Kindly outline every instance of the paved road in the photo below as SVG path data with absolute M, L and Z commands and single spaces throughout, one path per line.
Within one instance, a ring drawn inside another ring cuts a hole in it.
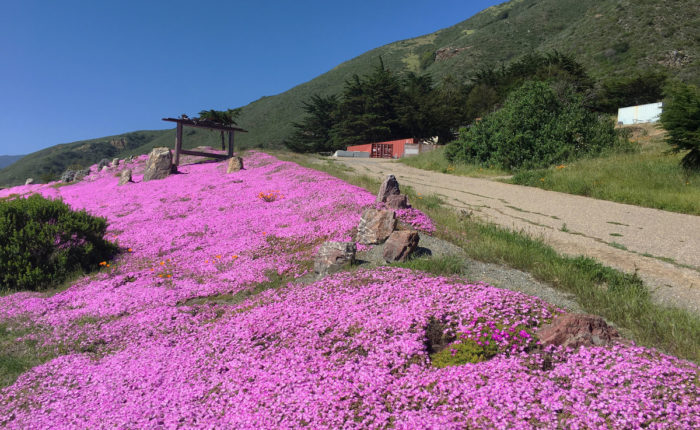
M 463 177 L 416 169 L 391 160 L 348 158 L 340 158 L 336 161 L 352 168 L 357 173 L 383 179 L 387 174 L 394 174 L 401 185 L 409 185 L 422 194 L 438 194 L 451 206 L 458 210 L 466 210 L 487 221 L 541 238 L 560 252 L 570 255 L 585 255 L 626 272 L 637 272 L 650 288 L 655 299 L 662 304 L 681 307 L 700 314 L 700 217 L 634 206 L 482 179 Z

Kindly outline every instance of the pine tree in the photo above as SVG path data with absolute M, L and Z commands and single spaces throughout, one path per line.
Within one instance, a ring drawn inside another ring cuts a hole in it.
M 700 89 L 696 86 L 677 83 L 667 89 L 660 120 L 663 127 L 667 132 L 666 140 L 673 148 L 674 152 L 690 151 L 681 159 L 681 165 L 688 170 L 700 170 Z

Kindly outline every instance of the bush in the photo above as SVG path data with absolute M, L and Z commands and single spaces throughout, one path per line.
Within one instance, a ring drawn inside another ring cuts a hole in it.
M 39 195 L 33 195 L 25 199 L 19 198 L 12 200 L 0 201 L 0 290 L 40 290 L 55 286 L 63 281 L 74 272 L 81 270 L 87 271 L 98 267 L 100 262 L 109 258 L 116 252 L 117 247 L 104 239 L 107 224 L 105 219 L 94 217 L 83 211 L 74 211 L 60 200 L 48 200 Z
M 587 155 L 600 153 L 603 149 L 615 146 L 618 140 L 612 121 L 599 116 L 585 108 L 581 97 L 568 87 L 554 88 L 545 82 L 531 81 L 511 93 L 507 98 L 503 108 L 489 115 L 469 128 L 462 128 L 457 140 L 449 144 L 445 154 L 449 160 L 495 166 L 508 170 L 540 168 L 562 163 Z
M 674 152 L 690 151 L 681 159 L 681 165 L 688 170 L 700 170 L 700 89 L 692 85 L 678 83 L 667 88 L 660 120 L 663 127 L 667 132 L 666 140 L 673 148 Z

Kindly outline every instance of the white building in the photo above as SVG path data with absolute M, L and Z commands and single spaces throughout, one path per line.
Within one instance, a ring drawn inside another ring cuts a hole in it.
M 657 102 L 643 105 L 619 108 L 618 113 L 618 124 L 629 125 L 629 124 L 648 123 L 654 123 L 658 121 L 662 111 L 662 102 Z

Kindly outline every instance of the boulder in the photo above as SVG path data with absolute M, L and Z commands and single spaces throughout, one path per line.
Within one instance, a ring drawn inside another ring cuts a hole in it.
M 111 165 L 110 164 L 110 160 L 103 158 L 98 164 L 98 171 L 102 171 L 103 169 L 103 167 Z
M 388 195 L 385 202 L 386 207 L 397 210 L 400 209 L 406 209 L 410 207 L 408 203 L 408 199 L 406 195 Z
M 243 167 L 243 159 L 240 157 L 233 157 L 229 159 L 226 174 L 231 173 L 239 171 L 244 168 Z
M 366 208 L 363 212 L 357 228 L 356 241 L 363 244 L 376 244 L 384 242 L 391 234 L 394 230 L 397 222 L 394 210 L 378 210 L 371 208 Z
M 28 185 L 33 184 L 34 180 L 33 178 L 27 178 L 25 182 L 25 185 Z
M 405 231 L 394 231 L 389 237 L 385 245 L 383 255 L 384 260 L 389 263 L 394 262 L 403 262 L 415 251 L 418 246 L 419 238 L 419 234 L 415 231 L 403 230 Z
M 400 193 L 399 185 L 394 175 L 388 175 L 384 182 L 383 182 L 377 195 L 376 203 L 386 202 L 388 196 L 393 195 L 399 195 Z
M 74 180 L 78 181 L 82 179 L 90 174 L 90 169 L 89 167 L 84 169 L 76 171 L 76 172 L 74 176 Z
M 109 170 L 109 166 L 104 166 L 101 168 L 101 172 L 105 172 Z
M 594 315 L 578 314 L 565 314 L 555 317 L 551 323 L 540 328 L 537 333 L 541 343 L 545 345 L 554 345 L 573 348 L 581 346 L 598 346 L 608 344 L 614 339 L 619 337 L 618 332 L 607 324 L 602 318 Z
M 117 167 L 118 166 L 120 162 L 119 158 L 114 158 L 111 163 L 112 168 L 113 167 Z
M 132 182 L 132 170 L 130 169 L 123 169 L 120 174 L 120 178 L 118 184 L 119 186 L 124 185 L 130 182 Z
M 166 147 L 158 147 L 153 149 L 150 153 L 147 161 L 143 179 L 143 181 L 147 181 L 155 179 L 163 179 L 172 173 L 172 153 L 170 149 Z
M 77 173 L 76 171 L 70 169 L 66 169 L 68 170 L 64 171 L 60 178 L 60 181 L 66 183 L 73 182 Z
M 322 276 L 332 273 L 339 270 L 346 264 L 353 264 L 356 252 L 356 246 L 354 242 L 341 242 L 329 241 L 322 244 L 314 261 L 314 272 Z

